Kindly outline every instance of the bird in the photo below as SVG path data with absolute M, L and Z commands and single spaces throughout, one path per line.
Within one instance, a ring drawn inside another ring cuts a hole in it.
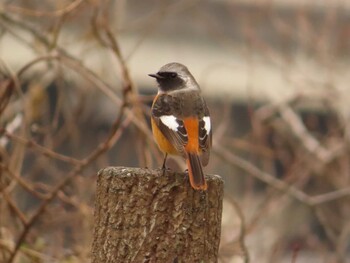
M 158 86 L 158 92 L 153 101 L 151 111 L 151 124 L 153 136 L 161 151 L 165 154 L 162 168 L 164 172 L 166 161 L 168 155 L 178 155 L 183 157 L 186 161 L 190 184 L 193 189 L 198 190 L 207 190 L 207 183 L 205 179 L 202 167 L 208 164 L 210 155 L 210 151 L 212 144 L 212 130 L 209 110 L 205 101 L 201 94 L 201 89 L 193 76 L 185 65 L 176 62 L 172 62 L 161 67 L 157 73 L 147 75 L 156 79 Z

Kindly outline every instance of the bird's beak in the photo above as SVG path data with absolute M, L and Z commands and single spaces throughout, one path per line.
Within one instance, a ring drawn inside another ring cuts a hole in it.
M 163 77 L 157 73 L 153 74 L 148 74 L 149 76 L 157 79 L 162 79 Z

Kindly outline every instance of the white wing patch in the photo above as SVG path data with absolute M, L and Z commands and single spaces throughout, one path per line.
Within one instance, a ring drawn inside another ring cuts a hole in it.
M 171 115 L 164 115 L 160 117 L 161 122 L 165 125 L 170 129 L 177 132 L 178 131 L 178 127 L 179 125 L 177 121 L 175 116 Z
M 208 135 L 210 133 L 211 127 L 211 123 L 210 118 L 209 116 L 205 116 L 204 118 L 203 116 L 203 120 L 205 124 L 204 127 Z

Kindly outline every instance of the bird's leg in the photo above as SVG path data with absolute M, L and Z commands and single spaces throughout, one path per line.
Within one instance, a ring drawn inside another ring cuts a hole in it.
M 169 154 L 165 153 L 164 162 L 163 160 L 162 169 L 164 172 L 166 169 L 166 165 L 165 167 L 167 156 Z

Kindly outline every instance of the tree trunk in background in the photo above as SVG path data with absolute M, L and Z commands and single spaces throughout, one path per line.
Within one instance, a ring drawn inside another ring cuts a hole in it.
M 92 263 L 134 262 L 217 262 L 220 234 L 223 192 L 223 180 L 218 176 L 212 175 L 206 176 L 209 188 L 206 192 L 193 190 L 188 181 L 187 173 L 176 173 L 167 171 L 164 176 L 160 170 L 120 167 L 110 167 L 100 171 L 98 175 L 95 206 L 95 218 L 94 235 L 92 249 Z

